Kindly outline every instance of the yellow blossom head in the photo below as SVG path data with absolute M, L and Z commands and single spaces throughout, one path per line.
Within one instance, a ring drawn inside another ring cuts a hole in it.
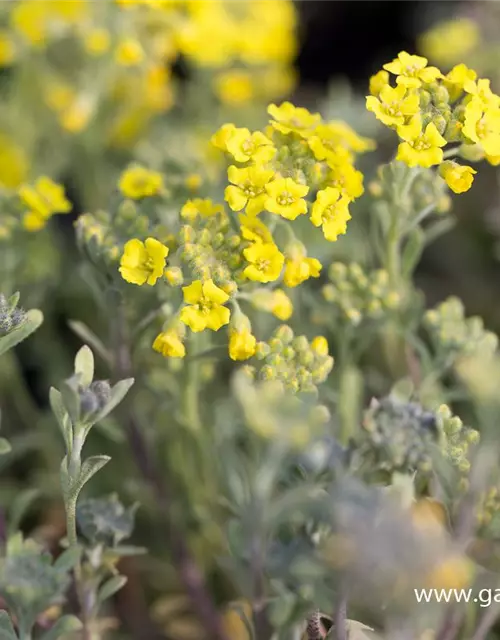
M 248 279 L 253 281 L 265 283 L 277 280 L 281 273 L 285 258 L 274 243 L 255 243 L 243 250 L 243 254 L 249 264 L 244 270 L 243 275 Z
M 123 253 L 120 262 L 120 266 L 119 270 L 122 276 L 127 282 L 139 285 L 147 284 L 153 286 L 163 274 L 169 249 L 159 241 L 153 238 L 148 238 L 143 242 L 137 239 L 132 239 L 125 244 Z
M 161 174 L 138 165 L 130 167 L 123 172 L 120 178 L 119 185 L 120 190 L 124 196 L 136 200 L 157 195 L 163 190 L 163 179 Z
M 265 202 L 265 207 L 269 212 L 277 214 L 289 220 L 295 220 L 299 215 L 307 213 L 307 203 L 303 198 L 309 191 L 309 187 L 306 185 L 299 184 L 291 178 L 279 178 L 267 184 L 265 188 L 268 196 Z
M 349 205 L 349 199 L 341 194 L 339 190 L 333 187 L 329 187 L 318 192 L 316 200 L 313 205 L 311 213 L 311 222 L 317 227 L 322 226 L 323 232 L 326 239 L 330 241 L 336 241 L 339 235 L 345 234 L 347 227 L 347 223 L 351 218 L 348 207 Z
M 230 315 L 230 310 L 223 306 L 229 299 L 228 294 L 214 284 L 213 279 L 209 279 L 203 282 L 198 279 L 188 286 L 183 287 L 184 302 L 187 305 L 182 308 L 180 318 L 183 323 L 190 327 L 193 332 L 200 332 L 207 328 L 216 331 L 225 325 L 229 323 Z
M 185 357 L 186 353 L 185 347 L 177 331 L 173 329 L 168 330 L 160 333 L 155 339 L 153 343 L 153 349 L 159 353 L 166 357 L 181 358 Z
M 473 175 L 477 173 L 472 167 L 466 166 L 450 161 L 446 161 L 440 165 L 440 174 L 446 182 L 450 189 L 455 193 L 459 194 L 468 191 L 471 187 L 474 179 Z

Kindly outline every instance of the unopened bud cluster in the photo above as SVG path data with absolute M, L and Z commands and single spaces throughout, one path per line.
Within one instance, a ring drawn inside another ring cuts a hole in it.
M 17 296 L 8 299 L 2 294 L 0 294 L 0 337 L 10 333 L 22 325 L 26 318 L 26 315 L 25 311 L 17 306 Z

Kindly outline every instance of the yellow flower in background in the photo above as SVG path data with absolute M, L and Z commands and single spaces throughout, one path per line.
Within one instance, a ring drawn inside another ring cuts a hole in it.
M 466 105 L 464 125 L 462 131 L 464 135 L 473 142 L 481 144 L 486 154 L 493 156 L 500 155 L 500 109 L 494 108 L 486 108 L 481 99 L 475 98 Z
M 244 269 L 243 276 L 250 280 L 265 283 L 277 280 L 281 273 L 284 262 L 284 257 L 275 244 L 267 243 L 256 243 L 243 250 L 244 257 L 250 264 Z
M 293 305 L 290 299 L 282 289 L 269 290 L 269 289 L 260 288 L 253 291 L 250 296 L 250 302 L 254 308 L 273 314 L 274 316 L 283 321 L 289 320 L 293 313 Z
M 319 277 L 322 266 L 319 260 L 307 257 L 305 247 L 301 242 L 296 242 L 285 248 L 286 259 L 285 264 L 284 277 L 283 281 L 286 286 L 291 288 L 297 286 L 311 277 Z
M 155 285 L 158 279 L 163 275 L 169 250 L 167 247 L 157 240 L 151 237 L 142 242 L 137 239 L 130 240 L 125 244 L 123 253 L 120 262 L 119 270 L 124 280 L 130 283 L 141 285 L 146 283 L 151 286 Z
M 385 86 L 389 84 L 389 75 L 388 71 L 381 70 L 369 78 L 369 91 L 371 95 L 377 97 Z
M 35 186 L 24 185 L 19 188 L 18 194 L 22 203 L 30 210 L 23 215 L 23 226 L 29 231 L 35 231 L 44 227 L 51 216 L 56 213 L 68 213 L 71 209 L 71 203 L 65 198 L 64 188 L 47 177 L 43 176 L 36 181 Z
M 135 165 L 126 169 L 121 175 L 118 186 L 123 195 L 128 198 L 136 200 L 157 195 L 164 189 L 162 174 L 152 171 L 140 165 Z
M 311 113 L 305 108 L 295 106 L 289 102 L 284 102 L 279 106 L 272 104 L 268 107 L 268 113 L 274 119 L 270 121 L 272 127 L 284 134 L 295 133 L 302 137 L 308 137 L 316 126 L 320 124 L 321 116 L 317 113 Z
M 243 361 L 249 359 L 255 354 L 257 341 L 250 328 L 246 327 L 239 330 L 231 329 L 229 333 L 229 354 L 231 359 L 235 361 Z
M 353 200 L 359 197 L 364 193 L 363 178 L 363 174 L 353 166 L 349 164 L 341 164 L 333 166 L 328 176 L 328 186 L 337 188 L 340 192 L 351 200 Z
M 74 102 L 65 110 L 60 115 L 59 121 L 62 127 L 67 131 L 71 133 L 77 133 L 83 130 L 89 122 L 94 112 L 94 105 L 91 100 L 83 96 L 74 100 Z
M 123 66 L 136 66 L 142 63 L 145 57 L 145 53 L 139 41 L 132 39 L 126 39 L 118 44 L 115 50 L 115 58 L 117 63 Z
M 103 28 L 95 28 L 85 33 L 83 37 L 83 44 L 85 49 L 90 55 L 99 56 L 107 52 L 110 48 L 111 40 L 110 34 L 108 30 Z
M 474 564 L 466 555 L 451 555 L 437 564 L 428 574 L 426 580 L 426 587 L 431 588 L 448 590 L 455 589 L 461 589 L 470 586 L 473 580 L 475 572 Z
M 291 178 L 279 178 L 267 184 L 265 188 L 268 196 L 265 202 L 265 209 L 282 217 L 289 220 L 294 220 L 300 215 L 307 213 L 307 203 L 303 198 L 309 191 L 309 186 L 299 184 Z
M 437 67 L 427 67 L 428 60 L 424 57 L 415 55 L 411 55 L 404 51 L 399 53 L 397 58 L 383 66 L 384 69 L 397 76 L 396 80 L 397 84 L 410 88 L 419 88 L 423 84 L 429 84 L 442 77 L 442 74 Z
M 246 162 L 250 160 L 255 163 L 260 163 L 265 164 L 273 157 L 276 151 L 271 140 L 260 131 L 252 133 L 246 128 L 235 128 L 226 130 L 226 136 L 225 145 L 226 149 L 234 158 L 238 162 Z
M 443 159 L 443 151 L 441 147 L 446 146 L 446 141 L 438 131 L 434 123 L 430 122 L 423 131 L 422 128 L 422 122 L 420 116 L 414 116 L 408 125 L 399 126 L 397 131 L 400 138 L 404 141 L 399 145 L 396 159 L 404 162 L 410 167 L 420 166 L 427 168 L 441 163 Z
M 240 230 L 243 238 L 251 242 L 259 242 L 273 244 L 273 237 L 267 226 L 259 219 L 253 216 L 244 215 L 240 215 Z
M 233 165 L 228 168 L 228 179 L 231 184 L 225 190 L 225 199 L 233 211 L 240 211 L 245 208 L 247 214 L 252 216 L 258 214 L 264 210 L 267 197 L 267 193 L 265 187 L 274 176 L 274 170 L 266 170 L 254 165 L 244 168 L 238 168 Z
M 440 22 L 425 33 L 419 39 L 419 48 L 424 54 L 437 63 L 448 67 L 467 54 L 475 48 L 480 42 L 480 33 L 479 26 L 472 20 L 465 18 L 457 18 L 452 20 Z
M 173 329 L 168 330 L 160 333 L 155 339 L 152 346 L 154 350 L 166 357 L 181 358 L 185 357 L 186 353 L 185 347 L 177 331 Z
M 389 85 L 387 85 L 381 89 L 378 97 L 370 96 L 366 97 L 366 106 L 367 110 L 373 112 L 377 118 L 384 124 L 388 126 L 396 126 L 404 124 L 406 117 L 416 115 L 419 111 L 419 98 L 417 94 L 408 90 L 405 86 L 401 85 L 394 88 Z
M 28 160 L 22 148 L 9 137 L 0 132 L 0 186 L 15 189 L 25 180 L 28 172 Z
M 317 227 L 321 226 L 326 239 L 330 241 L 336 241 L 339 235 L 345 234 L 347 229 L 347 223 L 351 218 L 348 207 L 349 205 L 349 200 L 346 196 L 342 195 L 338 189 L 333 187 L 326 187 L 325 189 L 318 192 L 311 213 L 311 221 L 313 225 Z
M 16 52 L 14 43 L 12 38 L 10 34 L 4 30 L 0 30 L 0 67 L 7 66 L 11 64 L 14 61 Z
M 249 102 L 254 96 L 254 85 L 251 74 L 246 71 L 238 70 L 230 70 L 217 75 L 214 81 L 214 85 L 215 93 L 223 103 L 230 105 L 239 105 Z
M 210 279 L 203 282 L 197 280 L 187 287 L 183 287 L 184 301 L 187 306 L 182 307 L 180 318 L 183 323 L 190 327 L 193 332 L 200 332 L 207 328 L 216 331 L 225 325 L 229 323 L 230 315 L 230 310 L 223 306 L 229 299 L 228 294 L 214 284 L 213 280 Z
M 468 166 L 459 165 L 459 164 L 451 161 L 447 161 L 442 163 L 439 170 L 440 174 L 446 182 L 450 189 L 455 193 L 459 194 L 468 191 L 471 187 L 474 179 L 473 175 L 477 173 L 474 169 Z
M 219 204 L 214 203 L 211 199 L 207 198 L 204 199 L 200 198 L 195 198 L 186 202 L 183 206 L 180 213 L 181 217 L 191 222 L 199 217 L 206 218 L 219 214 L 224 213 L 224 206 Z
M 219 130 L 214 134 L 212 136 L 210 140 L 211 144 L 221 151 L 228 152 L 227 143 L 229 139 L 232 134 L 236 129 L 235 125 L 231 123 L 228 123 L 221 126 Z
M 445 86 L 454 94 L 464 89 L 470 93 L 474 93 L 476 88 L 475 81 L 477 77 L 477 73 L 473 70 L 468 68 L 465 64 L 461 63 L 453 67 L 448 74 L 444 77 Z M 459 94 L 455 96 L 458 97 Z

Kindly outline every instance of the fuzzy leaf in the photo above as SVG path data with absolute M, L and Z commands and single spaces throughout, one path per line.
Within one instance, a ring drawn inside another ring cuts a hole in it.
M 135 381 L 132 377 L 118 382 L 112 389 L 110 399 L 109 401 L 93 420 L 94 423 L 98 422 L 108 415 L 123 399 Z
M 16 329 L 10 333 L 0 338 L 0 355 L 1 355 L 17 345 L 31 335 L 43 322 L 43 316 L 42 312 L 36 309 L 33 309 L 27 312 L 25 321 Z
M 14 309 L 18 306 L 20 298 L 20 292 L 16 292 L 8 298 L 8 305 L 10 312 L 14 311 Z
M 0 610 L 0 640 L 17 640 L 17 636 L 14 630 L 12 622 L 6 610 Z
M 108 456 L 102 455 L 98 455 L 87 458 L 82 465 L 80 475 L 77 483 L 77 487 L 78 493 L 84 485 L 102 468 L 112 459 Z
M 51 386 L 49 394 L 50 405 L 53 413 L 56 418 L 64 439 L 67 451 L 71 451 L 71 445 L 73 437 L 72 426 L 69 416 L 65 408 L 61 392 Z
M 63 635 L 81 630 L 83 625 L 79 619 L 72 615 L 65 615 L 58 619 L 51 629 L 41 636 L 41 640 L 57 640 L 63 636 Z
M 0 455 L 8 454 L 11 450 L 11 446 L 7 439 L 3 438 L 0 438 Z
M 88 387 L 92 382 L 94 374 L 94 358 L 91 349 L 85 344 L 78 352 L 75 358 L 74 369 L 75 367 L 75 374 L 80 374 L 80 384 L 84 387 Z
M 71 420 L 74 426 L 79 422 L 80 416 L 80 399 L 75 381 L 71 379 L 62 382 L 60 391 L 65 408 L 70 417 Z
M 99 590 L 97 594 L 97 601 L 100 603 L 111 597 L 117 592 L 125 585 L 127 581 L 127 577 L 122 575 L 117 575 L 112 577 L 103 584 Z
M 59 570 L 65 572 L 70 570 L 74 568 L 79 561 L 81 557 L 82 553 L 82 548 L 78 546 L 72 546 L 64 551 L 57 559 L 54 564 L 54 567 Z

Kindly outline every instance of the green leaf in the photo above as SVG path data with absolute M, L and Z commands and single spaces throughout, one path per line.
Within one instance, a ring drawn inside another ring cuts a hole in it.
M 75 373 L 80 376 L 79 380 L 81 385 L 86 388 L 91 384 L 94 374 L 94 359 L 92 351 L 88 346 L 84 345 L 78 352 L 75 358 L 74 367 Z
M 66 572 L 74 568 L 80 560 L 82 553 L 82 548 L 79 546 L 72 546 L 64 551 L 57 559 L 54 564 L 55 568 L 63 572 Z
M 56 418 L 64 439 L 67 452 L 71 451 L 71 445 L 73 437 L 73 430 L 71 421 L 65 408 L 61 392 L 51 386 L 49 393 L 49 399 L 51 408 L 53 413 Z
M 131 545 L 119 545 L 113 548 L 113 553 L 120 557 L 129 557 L 139 555 L 144 555 L 148 553 L 148 550 L 144 547 L 135 546 Z
M 43 323 L 43 316 L 42 312 L 36 309 L 33 309 L 27 312 L 25 321 L 16 329 L 10 333 L 0 338 L 0 356 L 24 340 L 36 330 Z
M 69 415 L 73 425 L 75 425 L 79 422 L 80 416 L 80 399 L 77 387 L 77 383 L 73 378 L 62 382 L 60 391 L 65 409 Z
M 8 530 L 9 536 L 19 529 L 24 516 L 33 502 L 41 493 L 40 489 L 32 488 L 20 492 L 15 498 L 9 511 Z
M 102 455 L 98 455 L 87 458 L 82 465 L 76 488 L 78 493 L 85 484 L 101 469 L 112 459 L 108 456 Z
M 97 415 L 94 420 L 94 423 L 98 422 L 108 415 L 123 399 L 135 381 L 132 377 L 118 382 L 112 389 L 110 399 L 108 403 L 104 407 Z
M 63 635 L 81 630 L 83 625 L 79 619 L 72 615 L 65 615 L 60 618 L 57 621 L 49 631 L 42 635 L 40 640 L 57 640 L 63 636 Z
M 404 277 L 407 278 L 412 275 L 420 259 L 425 246 L 425 232 L 419 227 L 415 227 L 410 233 L 402 254 L 402 272 Z
M 8 301 L 9 311 L 11 312 L 15 311 L 14 310 L 18 305 L 20 298 L 20 292 L 15 292 L 14 294 L 9 297 L 7 303 Z
M 11 450 L 11 446 L 7 439 L 0 437 L 0 455 L 8 454 Z
M 97 594 L 97 599 L 98 603 L 101 603 L 112 596 L 116 593 L 125 585 L 127 581 L 127 577 L 122 575 L 118 575 L 112 577 L 102 585 Z
M 99 355 L 108 365 L 112 364 L 112 357 L 100 339 L 93 333 L 89 327 L 80 321 L 70 320 L 68 323 L 70 327 L 74 332 L 78 336 L 93 349 L 95 353 Z
M 18 640 L 11 620 L 6 610 L 0 610 L 0 640 Z

